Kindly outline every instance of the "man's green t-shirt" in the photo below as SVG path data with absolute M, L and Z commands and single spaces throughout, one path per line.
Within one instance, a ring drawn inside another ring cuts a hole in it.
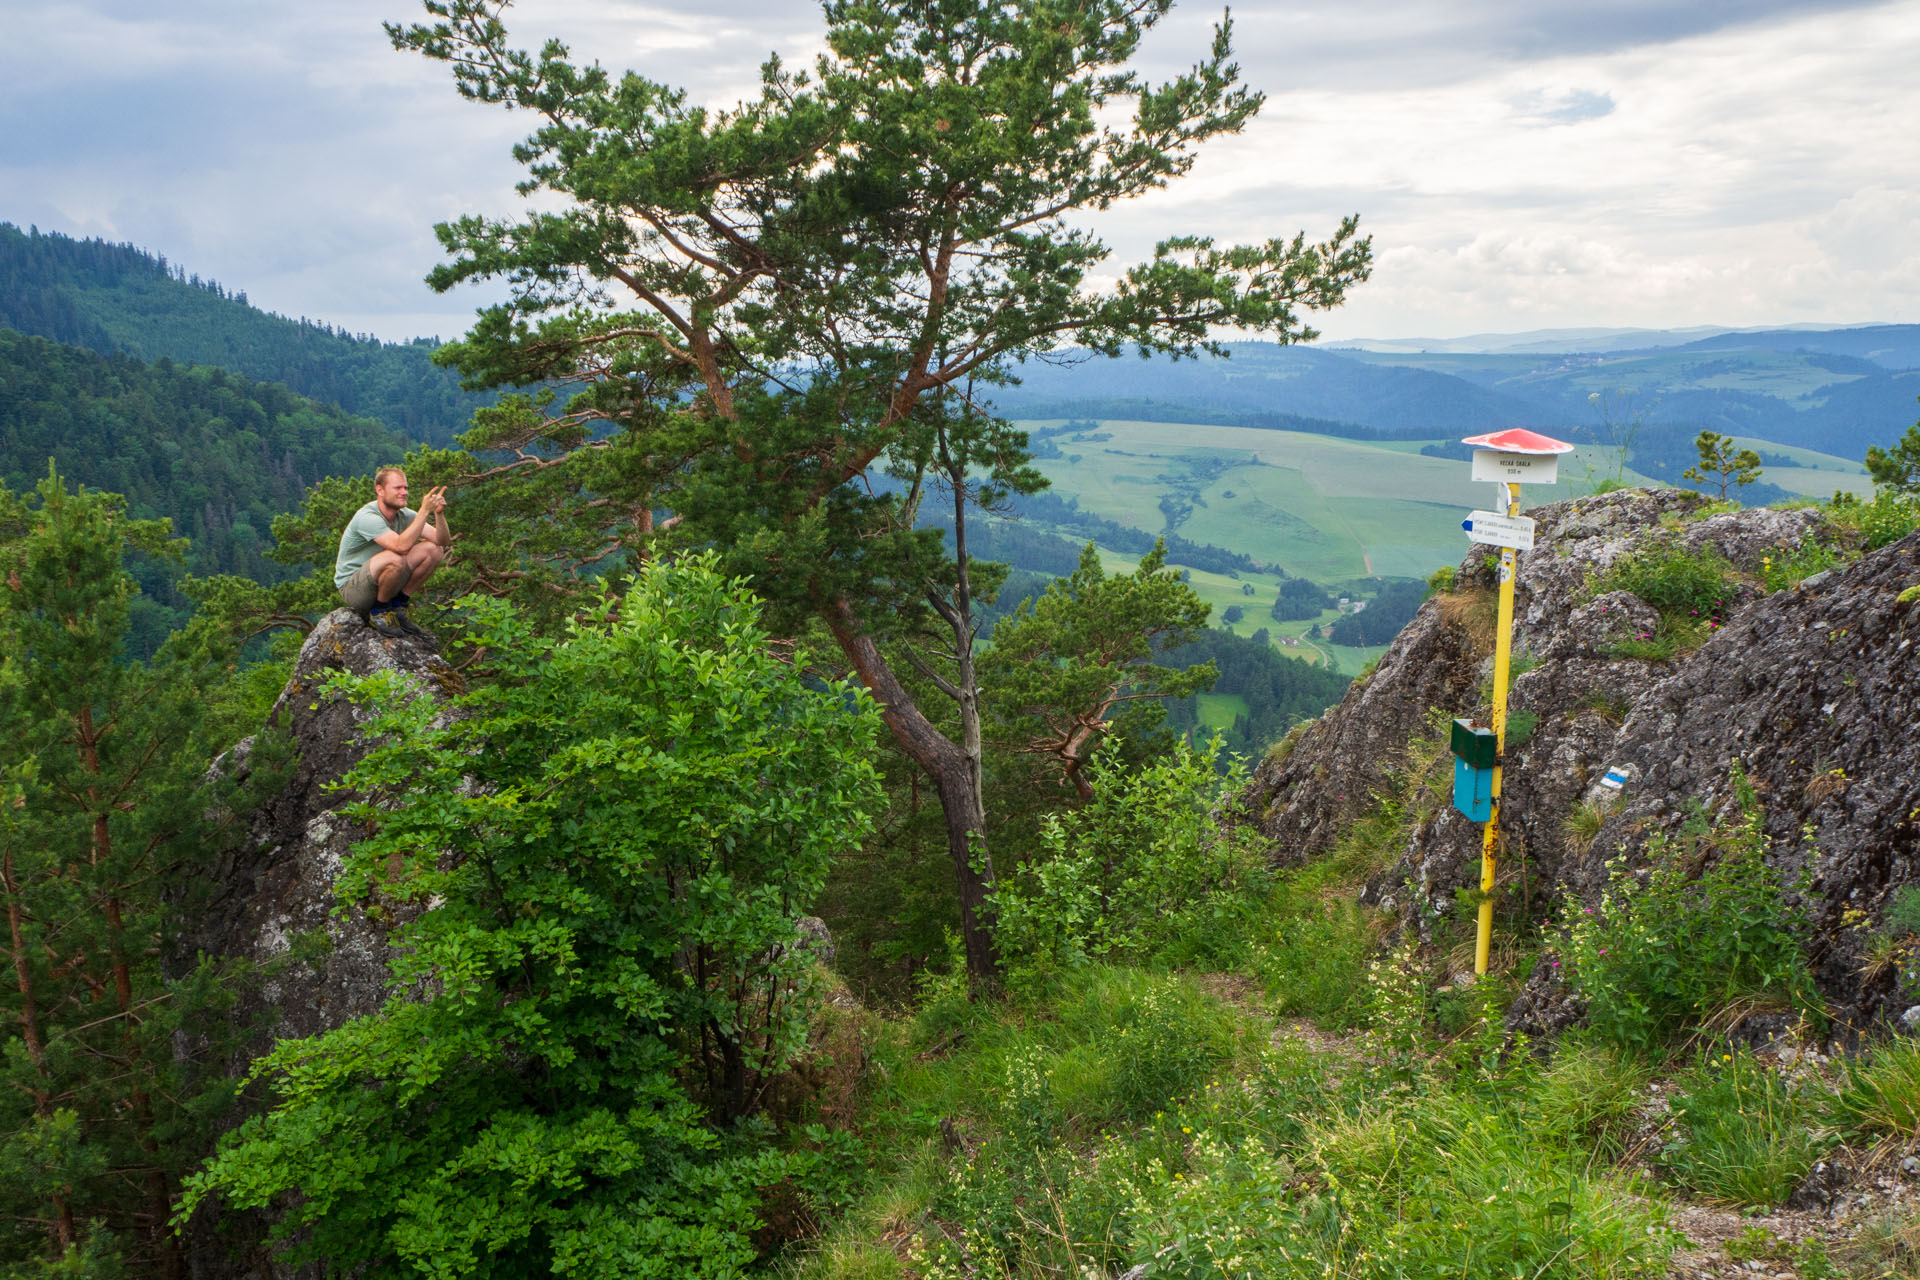
M 403 508 L 390 523 L 383 515 L 376 499 L 369 502 L 355 513 L 342 534 L 337 555 L 334 581 L 337 588 L 369 561 L 380 548 L 375 539 L 388 532 L 401 533 L 409 526 L 417 514 L 413 508 Z

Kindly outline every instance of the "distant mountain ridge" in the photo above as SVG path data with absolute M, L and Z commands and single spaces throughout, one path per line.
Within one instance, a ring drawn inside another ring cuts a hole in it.
M 109 355 L 215 366 L 254 380 L 279 383 L 298 394 L 357 416 L 374 418 L 409 439 L 445 445 L 466 426 L 474 409 L 493 398 L 461 390 L 456 374 L 432 364 L 433 338 L 398 344 L 346 333 L 319 322 L 287 319 L 252 307 L 244 291 L 232 292 L 132 245 L 86 240 L 0 223 L 0 327 Z
M 1717 332 L 1668 346 L 1603 352 L 1410 352 L 1230 343 L 1228 359 L 1123 358 L 1025 366 L 1021 383 L 995 392 L 996 407 L 1012 418 L 1076 417 L 1236 425 L 1371 438 L 1437 438 L 1511 426 L 1530 426 L 1602 442 L 1631 425 L 1691 436 L 1704 429 L 1860 459 L 1870 445 L 1889 445 L 1920 415 L 1920 325 L 1879 325 L 1848 329 Z

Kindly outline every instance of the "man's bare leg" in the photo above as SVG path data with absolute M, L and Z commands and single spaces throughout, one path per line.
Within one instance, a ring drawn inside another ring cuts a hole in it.
M 428 634 L 412 620 L 407 611 L 411 592 L 420 589 L 445 557 L 445 548 L 436 543 L 422 542 L 406 552 L 394 570 L 394 577 L 401 582 L 401 589 L 392 596 L 389 617 L 403 633 L 423 637 Z
M 421 542 L 409 551 L 403 559 L 407 574 L 399 593 L 410 596 L 424 585 L 445 558 L 446 549 L 437 543 Z

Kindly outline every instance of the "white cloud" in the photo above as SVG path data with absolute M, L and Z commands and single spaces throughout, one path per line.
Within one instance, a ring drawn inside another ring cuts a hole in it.
M 1799 0 L 1573 0 L 1549 7 L 1534 0 L 1306 0 L 1241 8 L 1235 16 L 1246 77 L 1273 95 L 1248 133 L 1215 146 L 1188 181 L 1111 213 L 1096 224 L 1128 261 L 1176 230 L 1239 240 L 1326 230 L 1356 210 L 1375 239 L 1379 270 L 1341 311 L 1318 322 L 1332 336 L 1456 333 L 1547 326 L 1920 320 L 1920 254 L 1911 231 L 1920 212 L 1919 0 L 1867 5 Z M 460 330 L 483 291 L 436 298 L 419 281 L 440 255 L 430 224 L 466 212 L 508 215 L 517 207 L 509 149 L 529 122 L 457 99 L 443 67 L 391 51 L 379 21 L 414 16 L 411 0 L 337 0 L 322 6 L 261 5 L 254 1 L 14 0 L 0 15 L 0 218 L 149 246 L 270 306 L 392 336 Z M 754 91 L 758 66 L 771 51 L 803 65 L 820 46 L 818 10 L 791 0 L 520 0 L 507 17 L 526 44 L 557 34 L 581 57 L 687 86 L 694 101 L 729 103 Z M 1143 53 L 1156 75 L 1180 69 L 1201 53 L 1218 7 L 1187 1 Z

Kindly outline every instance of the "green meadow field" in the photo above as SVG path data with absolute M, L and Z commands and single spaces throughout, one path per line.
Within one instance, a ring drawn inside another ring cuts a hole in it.
M 1156 534 L 1171 531 L 1198 542 L 1216 544 L 1325 584 L 1366 577 L 1425 577 L 1443 565 L 1457 563 L 1468 546 L 1459 524 L 1469 511 L 1494 503 L 1494 486 L 1471 481 L 1467 462 L 1421 456 L 1418 442 L 1376 443 L 1294 432 L 1223 426 L 1106 421 L 1095 432 L 1053 438 L 1064 456 L 1039 461 L 1058 495 L 1076 498 L 1081 509 Z M 1615 474 L 1618 465 L 1610 451 L 1582 449 L 1562 459 L 1559 484 L 1527 489 L 1522 501 L 1533 506 L 1586 491 Z M 1059 422 L 1020 423 L 1029 431 Z M 1628 483 L 1644 479 L 1627 471 Z
M 1213 425 L 1108 420 L 1085 432 L 1049 437 L 1062 456 L 1037 460 L 1059 497 L 1075 499 L 1080 510 L 1157 535 L 1169 532 L 1247 555 L 1288 575 L 1310 578 L 1339 596 L 1371 597 L 1377 578 L 1427 578 L 1438 568 L 1459 563 L 1469 545 L 1459 525 L 1469 511 L 1496 503 L 1495 486 L 1471 481 L 1469 463 L 1421 455 L 1422 442 L 1370 442 L 1288 431 Z M 1333 609 L 1312 620 L 1277 622 L 1270 616 L 1282 575 L 1248 572 L 1228 576 L 1186 567 L 1194 590 L 1213 607 L 1212 624 L 1248 637 L 1263 629 L 1282 652 L 1352 674 L 1385 648 L 1335 646 L 1308 633 L 1340 617 Z M 1795 464 L 1766 466 L 1763 478 L 1793 493 L 1822 498 L 1841 488 L 1870 496 L 1872 486 L 1858 462 L 1813 450 L 1742 438 L 1738 442 Z M 1636 471 L 1622 471 L 1617 450 L 1583 447 L 1561 458 L 1558 483 L 1523 490 L 1522 509 L 1590 492 L 1604 482 L 1656 483 Z M 1108 572 L 1131 572 L 1137 558 L 1100 548 Z M 1741 375 L 1781 380 L 1805 374 L 1783 362 L 1781 367 Z M 1063 425 L 1056 419 L 1019 422 L 1028 431 Z M 1244 616 L 1227 624 L 1222 614 L 1237 604 Z M 1079 541 L 1074 530 L 1035 524 Z M 1202 714 L 1232 718 L 1224 704 Z
M 1154 534 L 1169 532 L 1234 551 L 1328 587 L 1335 595 L 1371 596 L 1373 578 L 1425 578 L 1444 565 L 1458 564 L 1469 544 L 1459 525 L 1469 511 L 1494 504 L 1494 486 L 1471 481 L 1468 463 L 1420 455 L 1421 441 L 1376 443 L 1294 432 L 1210 425 L 1105 420 L 1089 432 L 1051 437 L 1063 456 L 1038 461 L 1058 496 L 1075 499 L 1080 510 Z M 1353 674 L 1385 648 L 1334 646 L 1307 633 L 1341 615 L 1332 610 L 1310 620 L 1278 622 L 1270 617 L 1281 576 L 1248 572 L 1231 576 L 1188 568 L 1194 590 L 1213 607 L 1214 624 L 1248 637 L 1264 628 L 1275 645 L 1291 655 Z M 1536 505 L 1588 491 L 1619 471 L 1616 454 L 1584 448 L 1562 459 L 1559 483 L 1525 490 L 1523 504 Z M 1130 572 L 1136 559 L 1102 547 L 1103 562 L 1110 572 Z M 1028 431 L 1061 425 L 1060 420 L 1019 423 Z M 1221 618 L 1235 604 L 1245 612 L 1234 624 Z M 1646 481 L 1629 470 L 1628 483 Z
M 1770 465 L 1764 468 L 1763 479 L 1791 492 L 1809 497 L 1828 498 L 1836 491 L 1847 491 L 1870 499 L 1875 487 L 1863 467 L 1856 461 L 1809 449 L 1777 444 L 1761 439 L 1734 437 L 1736 444 L 1754 449 L 1765 455 L 1786 457 L 1798 465 L 1791 467 Z

